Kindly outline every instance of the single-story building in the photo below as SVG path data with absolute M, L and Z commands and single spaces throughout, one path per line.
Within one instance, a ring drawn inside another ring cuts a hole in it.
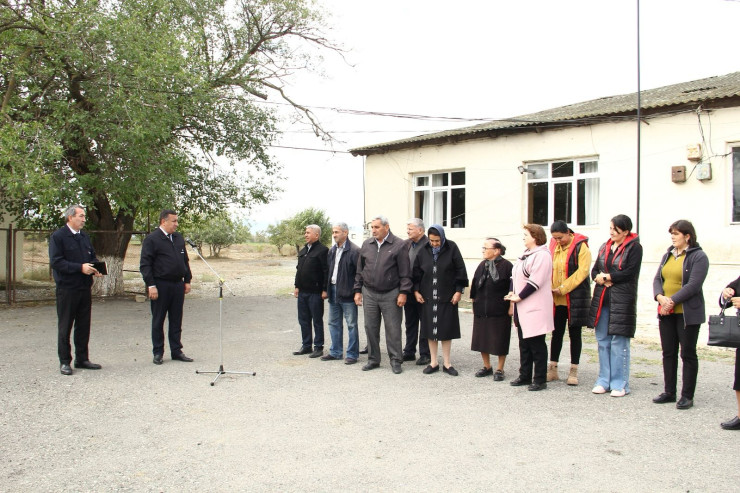
M 395 233 L 404 238 L 406 219 L 420 216 L 427 226 L 438 222 L 446 227 L 447 236 L 458 243 L 471 273 L 480 258 L 482 239 L 493 235 L 508 247 L 507 257 L 513 259 L 523 251 L 521 226 L 525 223 L 539 223 L 547 228 L 556 219 L 566 220 L 571 228 L 591 238 L 592 251 L 608 239 L 610 218 L 618 214 L 630 215 L 640 235 L 646 261 L 657 261 L 670 244 L 669 225 L 680 218 L 694 222 L 698 239 L 714 266 L 728 264 L 727 283 L 740 271 L 740 72 L 642 91 L 640 95 L 640 158 L 638 163 L 637 93 L 607 97 L 502 120 L 352 149 L 351 154 L 365 158 L 365 221 L 378 214 L 387 216 Z M 649 287 L 642 281 L 641 291 Z

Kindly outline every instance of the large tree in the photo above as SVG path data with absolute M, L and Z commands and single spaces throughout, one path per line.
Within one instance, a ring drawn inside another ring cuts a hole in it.
M 104 231 L 94 235 L 93 242 L 99 257 L 108 261 L 111 274 L 97 290 L 102 295 L 122 292 L 122 263 L 136 219 L 168 206 L 205 215 L 222 210 L 227 203 L 243 206 L 271 200 L 276 191 L 275 178 L 280 166 L 272 161 L 266 150 L 276 135 L 276 110 L 263 102 L 271 93 L 309 121 L 318 135 L 324 135 L 310 111 L 293 101 L 284 90 L 285 77 L 308 66 L 319 48 L 336 49 L 322 36 L 323 18 L 311 0 L 0 0 L 0 206 L 32 226 L 56 226 L 63 206 L 77 202 L 87 207 L 88 229 Z

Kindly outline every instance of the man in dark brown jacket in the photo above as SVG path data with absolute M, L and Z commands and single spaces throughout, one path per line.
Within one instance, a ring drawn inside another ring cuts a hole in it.
M 384 322 L 387 348 L 393 372 L 397 374 L 402 372 L 401 366 L 403 361 L 401 329 L 402 309 L 406 302 L 407 296 L 412 290 L 411 274 L 408 253 L 401 239 L 391 233 L 388 221 L 384 216 L 377 216 L 370 221 L 373 238 L 364 241 L 360 251 L 354 288 L 355 293 L 354 298 L 356 304 L 364 307 L 364 320 L 368 346 L 368 362 L 362 369 L 366 371 L 378 368 L 381 360 L 379 344 L 381 316 Z

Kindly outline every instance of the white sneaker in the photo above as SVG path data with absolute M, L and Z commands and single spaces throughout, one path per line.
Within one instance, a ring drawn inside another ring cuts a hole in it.
M 603 386 L 599 385 L 597 385 L 592 389 L 592 393 L 597 394 L 605 394 L 607 391 Z
M 611 397 L 622 397 L 626 395 L 626 391 L 624 389 L 616 390 L 616 389 L 611 391 Z

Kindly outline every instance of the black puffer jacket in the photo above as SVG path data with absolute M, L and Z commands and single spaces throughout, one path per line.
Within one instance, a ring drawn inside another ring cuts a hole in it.
M 609 288 L 596 283 L 589 313 L 589 327 L 596 327 L 604 306 L 609 306 L 609 317 L 608 334 L 629 337 L 634 337 L 636 326 L 636 305 L 638 281 L 643 252 L 638 235 L 631 232 L 613 253 L 611 249 L 613 243 L 611 239 L 600 247 L 597 257 L 591 272 L 591 279 L 602 273 L 606 273 L 610 275 L 613 285 Z

